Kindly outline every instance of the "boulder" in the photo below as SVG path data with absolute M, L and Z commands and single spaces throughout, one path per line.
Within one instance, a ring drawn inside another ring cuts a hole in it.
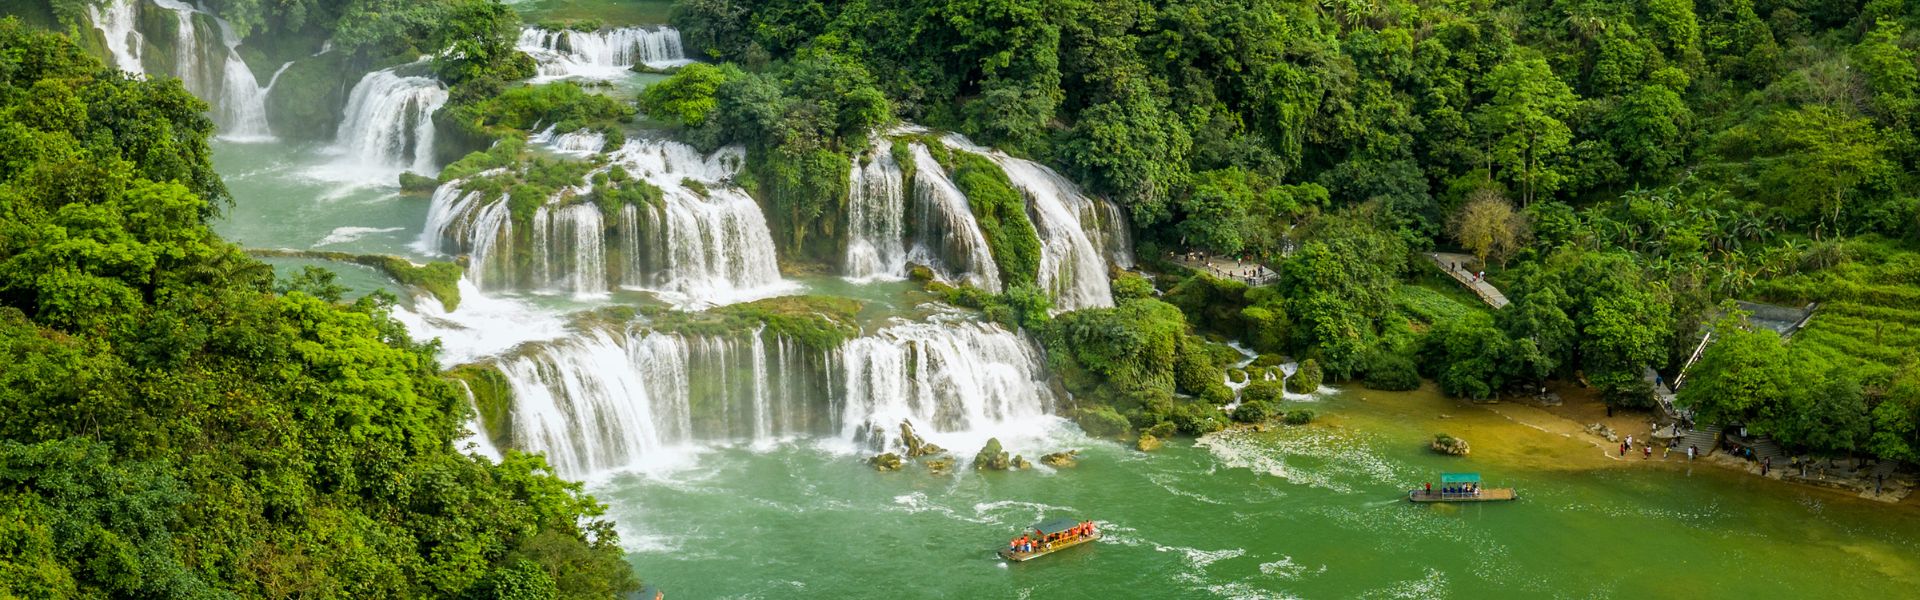
M 886 472 L 889 471 L 898 471 L 903 467 L 904 463 L 903 459 L 898 455 L 891 452 L 886 452 L 869 458 L 865 461 L 878 471 Z
M 925 459 L 923 462 L 926 466 L 931 474 L 938 475 L 946 475 L 952 472 L 956 461 L 951 456 L 939 456 Z
M 1600 423 L 1591 423 L 1586 428 L 1587 431 L 1605 439 L 1611 442 L 1619 442 L 1619 436 L 1607 425 Z
M 1051 467 L 1062 468 L 1078 467 L 1078 450 L 1068 450 L 1068 451 L 1053 453 L 1044 455 L 1041 459 L 1041 463 Z
M 972 465 L 975 470 L 991 470 L 1004 471 L 1012 468 L 1014 464 L 1008 452 L 1004 450 L 1001 443 L 995 438 L 990 438 L 986 444 L 975 456 Z
M 903 420 L 900 427 L 901 435 L 901 442 L 905 449 L 905 457 L 911 459 L 947 453 L 945 449 L 935 444 L 925 441 L 914 432 L 910 422 Z
M 1013 468 L 1023 470 L 1032 468 L 1032 463 L 1021 456 L 1015 455 L 1013 459 Z
M 1142 433 L 1136 443 L 1136 447 L 1139 451 L 1146 452 L 1151 452 L 1159 449 L 1162 445 L 1161 440 L 1150 433 Z
M 1434 435 L 1434 439 L 1430 444 L 1430 448 L 1437 453 L 1455 456 L 1463 456 L 1469 454 L 1470 450 L 1469 444 L 1464 440 L 1444 433 Z

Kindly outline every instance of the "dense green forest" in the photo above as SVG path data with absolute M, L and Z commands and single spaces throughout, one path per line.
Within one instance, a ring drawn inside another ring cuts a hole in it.
M 31 31 L 8 18 L 0 26 L 0 283 L 0 415 L 0 536 L 0 596 L 31 598 L 108 597 L 335 597 L 606 598 L 638 587 L 598 503 L 550 473 L 542 458 L 512 452 L 498 465 L 453 448 L 470 411 L 465 394 L 436 372 L 437 342 L 416 342 L 388 315 L 393 298 L 374 296 L 346 305 L 324 270 L 277 282 L 272 270 L 217 237 L 207 225 L 230 200 L 209 162 L 207 107 L 171 79 L 139 80 L 102 66 L 65 37 Z
M 726 65 L 686 70 L 642 101 L 648 114 L 681 122 L 695 140 L 748 143 L 769 203 L 791 212 L 784 228 L 798 238 L 831 219 L 849 159 L 888 113 L 1047 162 L 1127 207 L 1144 259 L 1187 250 L 1266 259 L 1282 276 L 1271 290 L 1224 281 L 1184 281 L 1170 299 L 1199 330 L 1314 359 L 1330 377 L 1395 388 L 1410 385 L 1414 364 L 1451 394 L 1479 398 L 1536 388 L 1547 379 L 1578 379 L 1603 388 L 1610 402 L 1645 407 L 1652 399 L 1644 368 L 1676 372 L 1729 297 L 1779 302 L 1849 301 L 1856 319 L 1889 319 L 1875 334 L 1837 345 L 1814 341 L 1754 359 L 1799 376 L 1772 382 L 1793 393 L 1744 389 L 1738 401 L 1713 400 L 1706 384 L 1680 401 L 1807 449 L 1920 459 L 1920 400 L 1906 300 L 1919 289 L 1920 204 L 1913 175 L 1920 150 L 1912 115 L 1920 94 L 1913 25 L 1920 15 L 1909 3 L 1706 0 L 1471 2 L 947 1 L 686 0 L 673 14 L 690 47 Z M 1433 268 L 1418 252 L 1460 248 L 1481 258 L 1514 305 L 1435 319 L 1401 303 L 1407 284 Z M 1204 390 L 1147 384 L 1145 376 L 1109 384 L 1197 395 Z M 1164 370 L 1165 347 L 1135 346 L 1137 358 Z M 1696 381 L 1711 381 L 1726 361 L 1706 360 Z M 1828 280 L 1876 288 L 1857 298 Z M 1127 340 L 1158 339 L 1136 320 Z M 1132 424 L 1144 427 L 1181 411 L 1169 408 Z M 1086 328 L 1078 316 L 1044 339 Z M 1181 315 L 1146 309 L 1137 320 Z

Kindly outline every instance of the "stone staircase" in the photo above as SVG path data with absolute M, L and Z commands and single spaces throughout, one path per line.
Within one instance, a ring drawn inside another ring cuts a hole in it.
M 1695 429 L 1675 440 L 1674 447 L 1676 451 L 1684 452 L 1689 446 L 1695 446 L 1699 448 L 1699 456 L 1703 457 L 1715 452 L 1718 448 L 1723 427 L 1718 425 L 1711 425 Z

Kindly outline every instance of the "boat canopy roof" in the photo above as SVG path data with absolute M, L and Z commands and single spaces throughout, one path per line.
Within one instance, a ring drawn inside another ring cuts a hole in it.
M 1481 478 L 1479 473 L 1443 473 L 1440 480 L 1443 484 L 1466 483 L 1479 483 Z
M 1064 518 L 1055 518 L 1036 524 L 1033 528 L 1039 531 L 1043 534 L 1053 534 L 1063 532 L 1079 525 L 1081 523 L 1072 519 Z

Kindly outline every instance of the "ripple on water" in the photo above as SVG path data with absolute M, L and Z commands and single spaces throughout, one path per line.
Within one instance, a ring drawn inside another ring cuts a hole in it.
M 1356 434 L 1322 427 L 1295 427 L 1276 435 L 1244 430 L 1229 430 L 1203 436 L 1195 444 L 1205 449 L 1227 468 L 1242 468 L 1279 478 L 1292 483 L 1343 493 L 1356 492 L 1352 485 L 1335 477 L 1359 477 L 1367 484 L 1396 485 L 1406 479 L 1396 465 L 1374 452 Z M 1288 463 L 1288 457 L 1303 457 L 1319 460 L 1327 466 L 1316 469 Z
M 1422 578 L 1397 582 L 1387 587 L 1362 594 L 1359 598 L 1372 599 L 1420 599 L 1445 597 L 1448 580 L 1444 573 L 1436 569 L 1429 568 Z

